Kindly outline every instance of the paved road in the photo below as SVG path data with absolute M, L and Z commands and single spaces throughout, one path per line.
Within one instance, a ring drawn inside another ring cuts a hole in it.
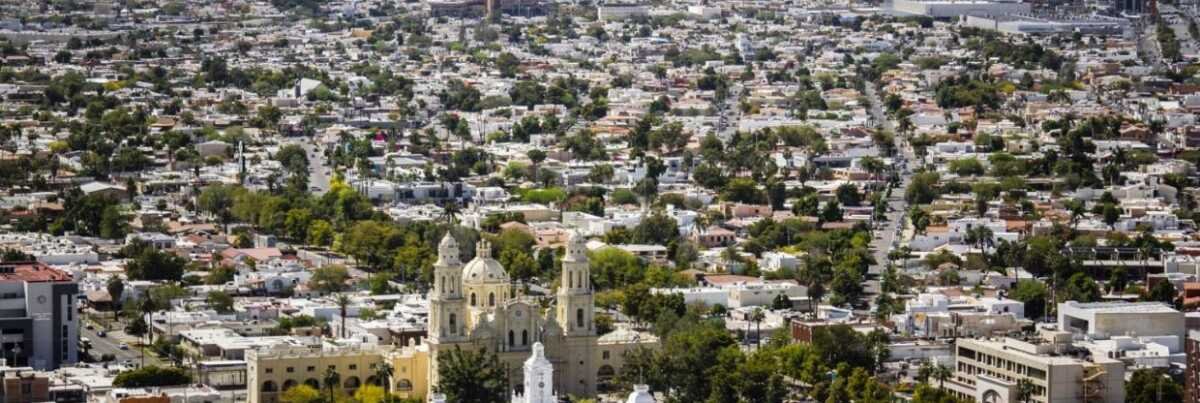
M 1138 33 L 1137 43 L 1139 51 L 1147 63 L 1153 66 L 1162 65 L 1163 61 L 1161 55 L 1161 49 L 1157 40 L 1156 33 L 1156 24 L 1149 23 L 1139 28 L 1134 27 Z
M 329 188 L 332 171 L 327 158 L 324 154 L 325 150 L 314 141 L 306 139 L 294 142 L 305 149 L 308 160 L 309 170 L 309 186 L 311 193 L 319 196 L 325 193 Z
M 739 99 L 743 88 L 740 83 L 733 83 L 729 89 L 729 94 L 725 101 L 717 105 L 718 110 L 717 137 L 726 143 L 732 138 L 738 127 L 737 122 L 740 111 L 738 108 Z
M 140 349 L 134 343 L 136 338 L 126 334 L 120 330 L 114 330 L 107 332 L 106 337 L 100 337 L 97 332 L 103 329 L 98 327 L 92 331 L 85 328 L 80 330 L 80 336 L 89 339 L 92 347 L 90 351 L 91 356 L 98 359 L 106 354 L 112 354 L 115 358 L 114 362 L 120 363 L 125 362 L 131 362 L 136 364 L 140 364 L 142 358 Z M 146 365 L 159 363 L 157 357 L 152 354 L 146 354 Z M 123 343 L 129 345 L 128 349 L 122 349 L 118 346 Z
M 888 252 L 899 247 L 899 235 L 903 227 L 904 214 L 907 210 L 908 206 L 903 197 L 904 190 L 908 184 L 911 173 L 909 166 L 916 158 L 911 149 L 907 147 L 901 135 L 897 134 L 895 138 L 895 146 L 899 152 L 892 167 L 899 167 L 900 182 L 887 200 L 889 210 L 886 214 L 886 220 L 882 222 L 877 222 L 871 245 L 876 263 L 869 268 L 868 274 L 881 275 L 886 269 Z M 876 90 L 871 84 L 866 87 L 866 94 L 870 102 L 870 112 L 878 127 L 885 130 L 893 131 L 893 124 L 883 112 L 882 105 Z M 878 292 L 878 284 L 872 282 L 867 284 L 867 292 Z

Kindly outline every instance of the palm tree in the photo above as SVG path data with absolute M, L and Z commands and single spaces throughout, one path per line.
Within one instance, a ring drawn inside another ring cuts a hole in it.
M 1072 230 L 1076 229 L 1078 222 L 1084 215 L 1086 211 L 1084 203 L 1075 199 L 1065 201 L 1065 208 L 1069 211 Z
M 335 370 L 333 366 L 329 366 L 324 374 L 323 380 L 329 392 L 329 401 L 334 403 L 335 399 L 334 392 L 337 387 L 340 387 L 340 374 Z
M 334 302 L 338 306 L 340 313 L 340 318 L 341 324 L 339 334 L 340 337 L 345 338 L 346 329 L 345 327 L 346 323 L 347 309 L 351 302 L 350 298 L 345 294 L 338 294 L 335 298 Z
M 384 389 L 386 394 L 390 394 L 390 379 L 393 374 L 393 368 L 388 362 L 381 362 L 376 368 L 375 375 L 379 383 Z
M 761 344 L 761 323 L 765 318 L 765 314 L 761 308 L 755 308 L 751 315 L 751 321 L 755 323 L 755 327 L 756 345 Z
M 934 378 L 938 380 L 938 386 L 939 390 L 944 390 L 944 382 L 949 379 L 952 373 L 949 367 L 938 364 L 933 370 L 932 374 Z
M 831 268 L 827 259 L 810 254 L 805 256 L 803 268 L 797 274 L 797 280 L 808 288 L 809 303 L 810 313 L 815 313 L 815 303 L 820 301 L 825 292 L 823 285 L 830 276 Z
M 927 383 L 933 372 L 933 367 L 927 362 L 922 362 L 917 372 L 916 380 L 922 383 Z
M 1016 385 L 1017 399 L 1023 403 L 1029 403 L 1032 401 L 1032 397 L 1035 391 L 1035 385 L 1027 379 L 1020 379 Z
M 459 216 L 461 212 L 461 208 L 456 201 L 450 201 L 446 203 L 443 209 L 442 217 L 446 222 L 447 224 L 452 225 L 457 221 L 457 216 Z
M 153 344 L 153 339 L 152 316 L 156 306 L 154 300 L 147 295 L 142 301 L 140 307 L 140 312 L 142 313 L 143 317 L 147 324 L 146 334 L 148 338 L 148 342 L 145 344 Z M 144 368 L 145 362 L 145 345 L 143 345 L 141 349 L 141 357 L 142 365 Z

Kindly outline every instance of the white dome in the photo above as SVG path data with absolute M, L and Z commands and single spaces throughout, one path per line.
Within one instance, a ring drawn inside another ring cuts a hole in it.
M 477 245 L 477 250 L 476 257 L 465 265 L 463 272 L 463 279 L 465 284 L 489 284 L 510 283 L 509 276 L 501 263 L 491 257 L 491 244 L 486 240 L 481 239 Z
M 492 283 L 509 283 L 509 278 L 503 266 L 496 260 L 489 257 L 477 257 L 465 265 L 463 273 L 464 282 L 469 284 Z

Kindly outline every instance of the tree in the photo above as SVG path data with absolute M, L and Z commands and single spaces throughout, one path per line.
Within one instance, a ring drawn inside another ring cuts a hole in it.
M 923 234 L 931 222 L 931 217 L 929 213 L 922 209 L 914 206 L 909 213 L 909 219 L 914 229 L 917 234 Z
M 231 213 L 236 195 L 244 190 L 238 187 L 226 185 L 213 185 L 204 188 L 197 200 L 197 207 L 202 211 L 212 214 L 218 218 L 222 224 L 226 224 L 230 221 L 232 217 Z
M 938 390 L 944 390 L 944 382 L 952 376 L 952 372 L 950 368 L 946 366 L 938 364 L 933 369 L 932 375 L 938 382 Z
M 377 269 L 384 266 L 385 260 L 394 244 L 398 231 L 389 223 L 372 220 L 366 220 L 355 223 L 345 235 L 341 245 L 343 251 L 354 256 L 358 263 L 372 269 Z
M 340 317 L 340 328 L 339 337 L 346 338 L 346 324 L 347 310 L 352 301 L 347 294 L 337 294 L 334 299 L 335 304 L 338 305 Z
M 494 353 L 490 353 L 485 349 L 474 351 L 465 351 L 456 345 L 454 349 L 438 355 L 438 368 L 439 382 L 435 389 L 437 393 L 444 394 L 450 403 L 507 403 L 507 377 L 503 367 Z
M 334 238 L 334 232 L 331 222 L 324 220 L 318 219 L 312 221 L 308 227 L 306 241 L 308 244 L 320 246 L 327 246 L 331 244 Z
M 545 151 L 538 149 L 531 149 L 527 152 L 527 156 L 531 162 L 531 177 L 536 178 L 539 171 L 538 168 L 541 163 L 548 157 Z
M 384 361 L 377 366 L 375 370 L 375 376 L 377 380 L 384 388 L 386 392 L 390 393 L 390 380 L 393 375 L 393 367 L 388 362 Z
M 1135 371 L 1125 386 L 1126 392 L 1125 401 L 1131 403 L 1183 402 L 1183 394 L 1182 382 L 1174 380 L 1162 370 L 1154 369 L 1140 369 Z
M 761 323 L 765 318 L 765 314 L 761 308 L 757 307 L 751 313 L 750 321 L 755 324 L 755 336 L 756 344 L 761 344 L 761 334 L 760 329 Z
M 354 396 L 355 401 L 362 403 L 384 403 L 389 401 L 389 396 L 383 387 L 367 384 L 361 386 L 355 391 Z
M 1121 209 L 1112 203 L 1106 203 L 1103 207 L 1102 211 L 1104 223 L 1114 230 L 1115 230 L 1115 224 L 1119 221 L 1121 214 Z
M 106 284 L 106 289 L 111 297 L 114 311 L 120 312 L 116 308 L 120 305 L 125 287 L 124 281 L 120 277 L 114 276 L 109 278 Z
M 323 381 L 329 393 L 329 402 L 335 402 L 335 391 L 341 390 L 341 376 L 334 366 L 328 366 L 323 375 Z
M 128 277 L 134 280 L 164 280 L 177 281 L 181 279 L 187 262 L 184 258 L 168 252 L 164 252 L 140 243 L 136 243 L 121 250 L 132 252 L 131 259 L 126 262 L 125 272 Z
M 1071 300 L 1081 302 L 1092 302 L 1099 301 L 1102 295 L 1100 288 L 1093 278 L 1082 272 L 1079 272 L 1072 275 L 1067 281 L 1062 290 L 1063 294 L 1062 300 Z
M 787 296 L 783 294 L 779 294 L 773 299 L 772 304 L 772 310 L 779 310 L 790 309 L 792 304 L 790 300 Z
M 285 403 L 318 403 L 322 401 L 319 391 L 312 387 L 306 384 L 301 384 L 292 387 L 282 393 L 280 400 Z
M 840 222 L 843 218 L 843 211 L 836 200 L 830 200 L 825 203 L 822 209 L 819 217 L 822 222 Z
M 836 194 L 838 202 L 846 206 L 857 206 L 861 204 L 862 196 L 855 184 L 851 183 L 846 183 L 839 186 L 836 190 Z
M 1034 280 L 1021 280 L 1016 283 L 1009 296 L 1013 299 L 1024 303 L 1024 311 L 1027 316 L 1033 318 L 1038 318 L 1046 312 L 1046 306 L 1049 296 L 1047 288 L 1042 282 Z
M 908 203 L 913 204 L 926 204 L 931 202 L 939 195 L 936 187 L 940 178 L 938 174 L 933 172 L 925 172 L 913 175 L 910 183 L 905 192 L 905 198 Z
M 191 378 L 186 369 L 173 367 L 163 367 L 151 365 L 119 373 L 113 380 L 113 386 L 129 388 L 150 387 L 181 385 L 189 383 Z
M 137 316 L 132 319 L 126 326 L 124 330 L 127 334 L 140 337 L 146 334 L 148 330 L 148 326 L 144 318 Z
M 853 304 L 857 303 L 863 292 L 862 284 L 863 280 L 862 276 L 854 267 L 843 267 L 839 265 L 830 284 L 830 288 L 834 293 L 831 302 L 836 305 L 849 304 Z
M 517 75 L 521 60 L 511 53 L 505 52 L 498 56 L 495 63 L 500 72 L 501 77 L 508 78 L 512 78 Z
M 350 277 L 346 268 L 338 265 L 331 265 L 314 270 L 312 275 L 309 280 L 308 285 L 315 290 L 325 293 L 331 293 L 340 291 L 344 289 L 347 281 Z
M 725 186 L 721 193 L 722 199 L 733 202 L 738 202 L 750 204 L 762 204 L 765 200 L 765 195 L 758 187 L 756 182 L 748 178 L 736 178 L 729 181 Z
M 124 237 L 126 226 L 126 220 L 122 214 L 120 208 L 115 205 L 110 205 L 105 207 L 101 214 L 100 228 L 99 237 L 109 239 L 115 239 Z
M 656 209 L 650 216 L 643 219 L 632 231 L 632 241 L 635 243 L 667 245 L 679 238 L 678 222 L 673 218 Z
M 220 313 L 229 313 L 233 312 L 234 301 L 232 297 L 223 291 L 210 291 L 207 295 L 206 300 L 210 307 Z
M 1017 400 L 1022 403 L 1030 403 L 1033 395 L 1036 390 L 1036 386 L 1030 380 L 1022 378 L 1017 382 L 1016 389 Z
M 1149 301 L 1162 302 L 1173 306 L 1179 295 L 1174 286 L 1170 281 L 1162 280 L 1153 285 L 1143 299 Z

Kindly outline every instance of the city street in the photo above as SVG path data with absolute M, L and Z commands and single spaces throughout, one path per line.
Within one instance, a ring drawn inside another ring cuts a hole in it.
M 311 193 L 318 196 L 324 194 L 329 188 L 332 172 L 332 168 L 329 166 L 327 158 L 324 154 L 324 149 L 314 141 L 313 140 L 292 142 L 304 148 L 308 160 L 309 172 L 309 178 L 308 182 Z
M 904 216 L 908 208 L 907 202 L 903 199 L 904 191 L 908 184 L 911 171 L 910 167 L 916 157 L 902 139 L 900 135 L 896 133 L 895 140 L 895 146 L 898 152 L 893 168 L 900 169 L 901 182 L 893 189 L 891 196 L 887 200 L 888 205 L 887 220 L 876 224 L 872 244 L 872 248 L 876 264 L 870 267 L 868 273 L 877 276 L 885 272 L 887 261 L 887 256 L 890 251 L 899 247 L 899 235 L 903 228 Z M 871 104 L 870 113 L 880 129 L 893 131 L 893 125 L 882 109 L 882 103 L 878 96 L 877 92 L 873 86 L 868 85 L 865 92 Z M 877 292 L 877 285 L 873 282 L 868 284 L 867 291 L 873 293 Z
M 140 365 L 142 358 L 140 349 L 136 343 L 138 339 L 125 333 L 114 325 L 114 329 L 106 332 L 106 337 L 101 337 L 97 334 L 104 329 L 98 326 L 89 331 L 86 327 L 80 327 L 80 337 L 90 339 L 91 348 L 89 352 L 91 356 L 98 360 L 107 353 L 114 356 L 117 363 L 129 362 Z M 146 365 L 158 364 L 159 360 L 153 353 L 146 353 Z M 124 350 L 119 347 L 123 343 L 127 344 L 129 348 Z

